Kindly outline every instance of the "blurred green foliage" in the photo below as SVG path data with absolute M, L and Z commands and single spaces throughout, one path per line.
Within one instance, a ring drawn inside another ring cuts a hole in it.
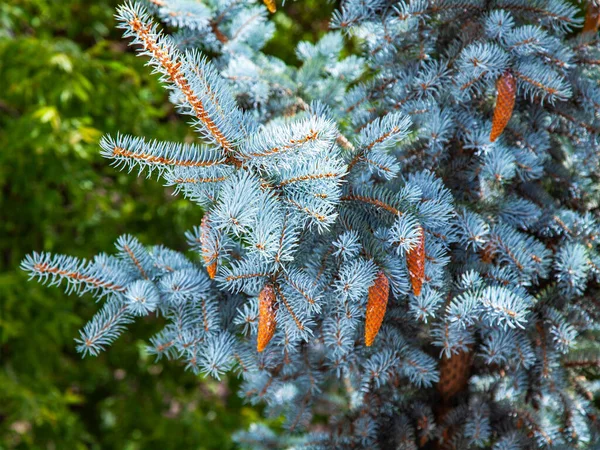
M 267 44 L 264 50 L 266 54 L 272 54 L 282 59 L 288 64 L 295 65 L 299 63 L 295 52 L 297 43 L 303 41 L 316 42 L 328 29 L 330 17 L 337 6 L 338 1 L 328 0 L 284 0 L 285 6 L 279 9 L 272 19 L 276 26 L 276 35 Z M 283 3 L 277 0 L 278 5 Z
M 28 282 L 17 266 L 30 251 L 51 251 L 84 257 L 103 251 L 112 252 L 115 239 L 124 232 L 134 234 L 146 245 L 161 243 L 179 250 L 186 250 L 183 232 L 200 222 L 201 210 L 153 181 L 113 170 L 99 155 L 98 140 L 103 133 L 125 133 L 174 141 L 192 140 L 191 127 L 175 115 L 158 80 L 128 48 L 114 27 L 113 12 L 118 0 L 8 0 L 0 4 L 0 449 L 157 448 L 231 449 L 230 433 L 259 419 L 259 411 L 243 405 L 235 394 L 237 379 L 221 385 L 186 372 L 178 363 L 156 362 L 145 354 L 143 341 L 136 341 L 133 336 L 149 337 L 163 325 L 151 321 L 134 325 L 136 330 L 121 337 L 107 354 L 82 360 L 75 352 L 73 338 L 97 308 L 88 297 L 68 297 L 60 290 Z M 271 41 L 267 50 L 293 64 L 297 40 L 314 40 L 324 31 L 333 5 L 317 0 L 287 2 L 285 10 L 273 16 L 281 37 Z

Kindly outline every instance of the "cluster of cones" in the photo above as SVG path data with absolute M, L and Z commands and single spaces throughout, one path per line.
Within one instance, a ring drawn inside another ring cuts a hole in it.
M 374 284 L 368 289 L 368 298 L 366 310 L 365 333 L 365 344 L 370 347 L 377 336 L 385 315 L 389 296 L 389 280 L 381 269 L 377 274 Z M 276 328 L 277 301 L 275 291 L 271 283 L 266 283 L 259 295 L 259 309 L 257 351 L 261 352 L 265 349 L 275 332 Z M 425 276 L 425 235 L 421 227 L 419 243 L 407 255 L 407 265 L 414 295 L 419 296 Z

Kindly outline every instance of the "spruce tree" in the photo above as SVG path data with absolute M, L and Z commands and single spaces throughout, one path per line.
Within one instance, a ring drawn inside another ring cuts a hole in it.
M 138 316 L 163 316 L 169 321 L 162 332 L 150 339 L 149 350 L 159 358 L 182 359 L 190 370 L 218 378 L 230 370 L 244 378 L 239 394 L 252 404 L 265 404 L 267 416 L 285 416 L 285 433 L 274 433 L 261 424 L 236 435 L 242 448 L 551 449 L 595 448 L 599 437 L 598 410 L 593 401 L 598 391 L 600 296 L 599 205 L 600 56 L 597 3 L 589 2 L 585 20 L 577 6 L 562 0 L 344 0 L 333 15 L 329 31 L 316 43 L 302 42 L 297 46 L 298 68 L 260 51 L 275 31 L 267 15 L 276 9 L 275 1 L 229 0 L 150 0 L 122 5 L 117 15 L 126 37 L 161 77 L 175 105 L 200 135 L 195 143 L 158 142 L 127 135 L 105 136 L 101 153 L 117 167 L 158 178 L 202 208 L 203 221 L 186 235 L 198 260 L 160 246 L 146 247 L 130 235 L 118 238 L 116 255 L 101 254 L 89 261 L 58 255 L 32 253 L 22 264 L 32 277 L 54 284 L 66 283 L 68 293 L 92 293 L 103 305 L 81 332 L 77 348 L 85 355 L 98 355 Z M 161 31 L 156 19 L 177 30 L 171 36 Z

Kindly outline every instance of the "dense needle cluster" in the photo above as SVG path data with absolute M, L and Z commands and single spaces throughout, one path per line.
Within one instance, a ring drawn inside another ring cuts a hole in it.
M 125 4 L 117 11 L 121 29 L 170 90 L 171 100 L 199 134 L 198 143 L 155 142 L 128 135 L 105 136 L 101 154 L 118 167 L 155 176 L 204 210 L 203 221 L 186 235 L 200 262 L 160 246 L 146 247 L 130 235 L 118 238 L 116 255 L 101 254 L 88 261 L 57 255 L 32 253 L 22 264 L 32 277 L 55 284 L 66 282 L 68 292 L 93 293 L 103 305 L 77 338 L 79 352 L 94 355 L 106 349 L 137 316 L 160 315 L 168 319 L 164 330 L 150 340 L 149 350 L 159 357 L 182 359 L 192 371 L 219 377 L 232 370 L 243 378 L 240 393 L 249 403 L 265 403 L 267 416 L 283 416 L 285 432 L 277 434 L 259 424 L 235 436 L 241 446 L 252 448 L 538 449 L 592 449 L 600 436 L 595 397 L 599 390 L 600 263 L 598 209 L 600 202 L 600 55 L 595 2 L 588 4 L 585 26 L 577 7 L 563 0 L 344 0 L 333 15 L 329 31 L 316 43 L 302 42 L 297 46 L 298 68 L 260 51 L 275 31 L 267 16 L 275 2 L 247 0 L 150 0 Z M 162 33 L 154 18 L 178 30 L 171 35 Z

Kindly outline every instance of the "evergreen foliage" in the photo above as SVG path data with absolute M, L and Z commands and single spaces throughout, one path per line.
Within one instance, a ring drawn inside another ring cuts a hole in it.
M 240 395 L 252 404 L 265 403 L 267 415 L 284 415 L 286 432 L 280 437 L 260 424 L 236 436 L 241 445 L 256 448 L 432 448 L 563 449 L 592 447 L 598 439 L 598 412 L 592 400 L 599 387 L 593 376 L 598 367 L 598 173 L 598 110 L 600 103 L 597 33 L 585 31 L 576 7 L 561 0 L 480 0 L 344 1 L 331 19 L 331 31 L 315 44 L 302 42 L 297 47 L 298 69 L 260 51 L 273 32 L 265 6 L 256 2 L 148 0 L 147 4 L 127 3 L 118 10 L 119 25 L 165 84 L 175 105 L 200 135 L 201 144 L 188 145 L 117 135 L 102 140 L 102 154 L 119 166 L 155 174 L 205 210 L 203 225 L 187 233 L 190 244 L 198 250 L 208 271 L 187 257 L 160 246 L 146 248 L 130 235 L 119 238 L 115 255 L 102 254 L 89 261 L 41 253 L 31 254 L 21 265 L 33 277 L 52 284 L 64 284 L 69 292 L 94 294 L 103 305 L 77 339 L 79 352 L 96 355 L 114 341 L 137 316 L 158 315 L 168 320 L 164 330 L 151 339 L 149 350 L 158 357 L 183 359 L 190 370 L 217 378 L 234 369 L 243 379 Z M 171 36 L 161 32 L 152 15 L 182 29 Z M 345 56 L 344 39 L 358 42 L 358 55 Z

